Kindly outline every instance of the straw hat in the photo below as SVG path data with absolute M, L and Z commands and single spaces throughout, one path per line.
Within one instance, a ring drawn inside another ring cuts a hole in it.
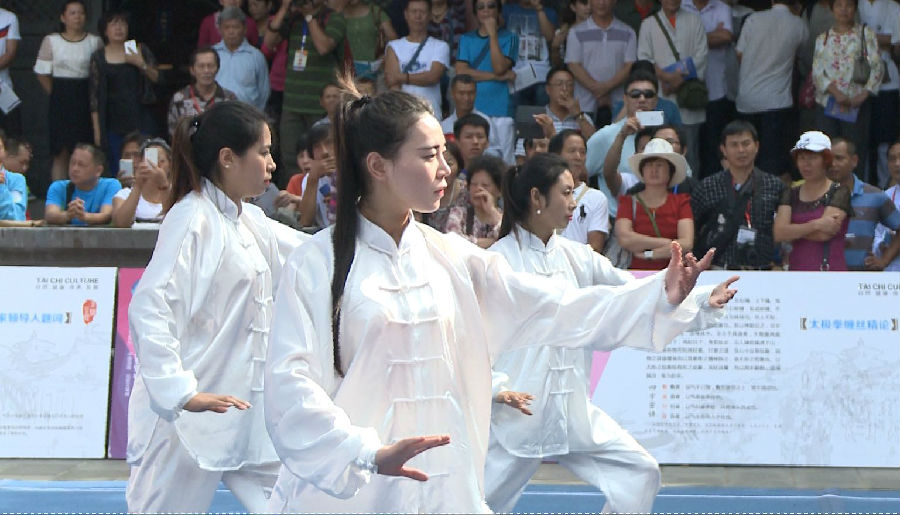
M 674 165 L 675 171 L 669 182 L 670 187 L 683 181 L 686 177 L 687 162 L 683 156 L 673 151 L 672 145 L 666 140 L 659 138 L 653 138 L 646 145 L 643 153 L 631 155 L 628 161 L 633 173 L 643 181 L 644 179 L 641 173 L 640 167 L 640 163 L 646 159 L 657 158 L 665 159 Z

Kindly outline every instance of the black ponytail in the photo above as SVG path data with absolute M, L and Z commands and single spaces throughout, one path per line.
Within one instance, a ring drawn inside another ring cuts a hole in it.
M 548 195 L 550 190 L 558 180 L 560 175 L 569 169 L 568 165 L 564 159 L 556 154 L 546 153 L 537 153 L 523 165 L 511 169 L 506 175 L 503 182 L 503 190 L 504 208 L 499 237 L 502 238 L 509 234 L 516 223 L 523 223 L 527 220 L 531 207 L 531 190 L 536 187 L 543 196 Z
M 339 336 L 341 305 L 347 278 L 354 260 L 356 243 L 359 227 L 357 204 L 367 191 L 367 172 L 366 158 L 373 151 L 389 159 L 394 156 L 406 137 L 409 130 L 422 115 L 432 115 L 430 103 L 416 96 L 400 91 L 392 90 L 374 97 L 360 95 L 353 83 L 347 76 L 338 77 L 338 82 L 344 91 L 344 99 L 337 110 L 334 127 L 335 152 L 338 159 L 336 176 L 337 198 L 337 213 L 332 235 L 334 259 L 334 269 L 331 287 L 333 352 L 334 368 L 339 376 L 344 376 L 341 358 Z

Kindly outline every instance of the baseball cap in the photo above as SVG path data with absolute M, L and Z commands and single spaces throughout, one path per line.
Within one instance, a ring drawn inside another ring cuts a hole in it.
M 804 150 L 818 153 L 826 151 L 831 151 L 831 140 L 827 135 L 819 131 L 809 131 L 802 134 L 797 142 L 791 151 L 791 155 L 800 150 Z

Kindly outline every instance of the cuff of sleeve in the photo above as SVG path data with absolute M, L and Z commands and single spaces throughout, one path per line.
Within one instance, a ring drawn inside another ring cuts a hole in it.
M 360 449 L 354 464 L 360 469 L 371 474 L 377 474 L 378 472 L 376 461 L 376 453 L 383 445 L 373 429 L 364 431 L 360 436 L 362 441 Z
M 37 74 L 46 75 L 52 74 L 52 70 L 53 66 L 51 61 L 47 61 L 37 60 L 32 70 Z

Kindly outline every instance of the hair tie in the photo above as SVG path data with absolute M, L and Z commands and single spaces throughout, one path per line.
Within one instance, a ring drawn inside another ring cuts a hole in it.
M 364 95 L 352 102 L 351 108 L 356 109 L 360 109 L 364 107 L 370 103 L 372 99 L 372 97 L 368 95 Z
M 193 116 L 189 126 L 188 132 L 190 137 L 192 141 L 194 136 L 198 130 L 200 125 L 200 116 L 198 115 Z

